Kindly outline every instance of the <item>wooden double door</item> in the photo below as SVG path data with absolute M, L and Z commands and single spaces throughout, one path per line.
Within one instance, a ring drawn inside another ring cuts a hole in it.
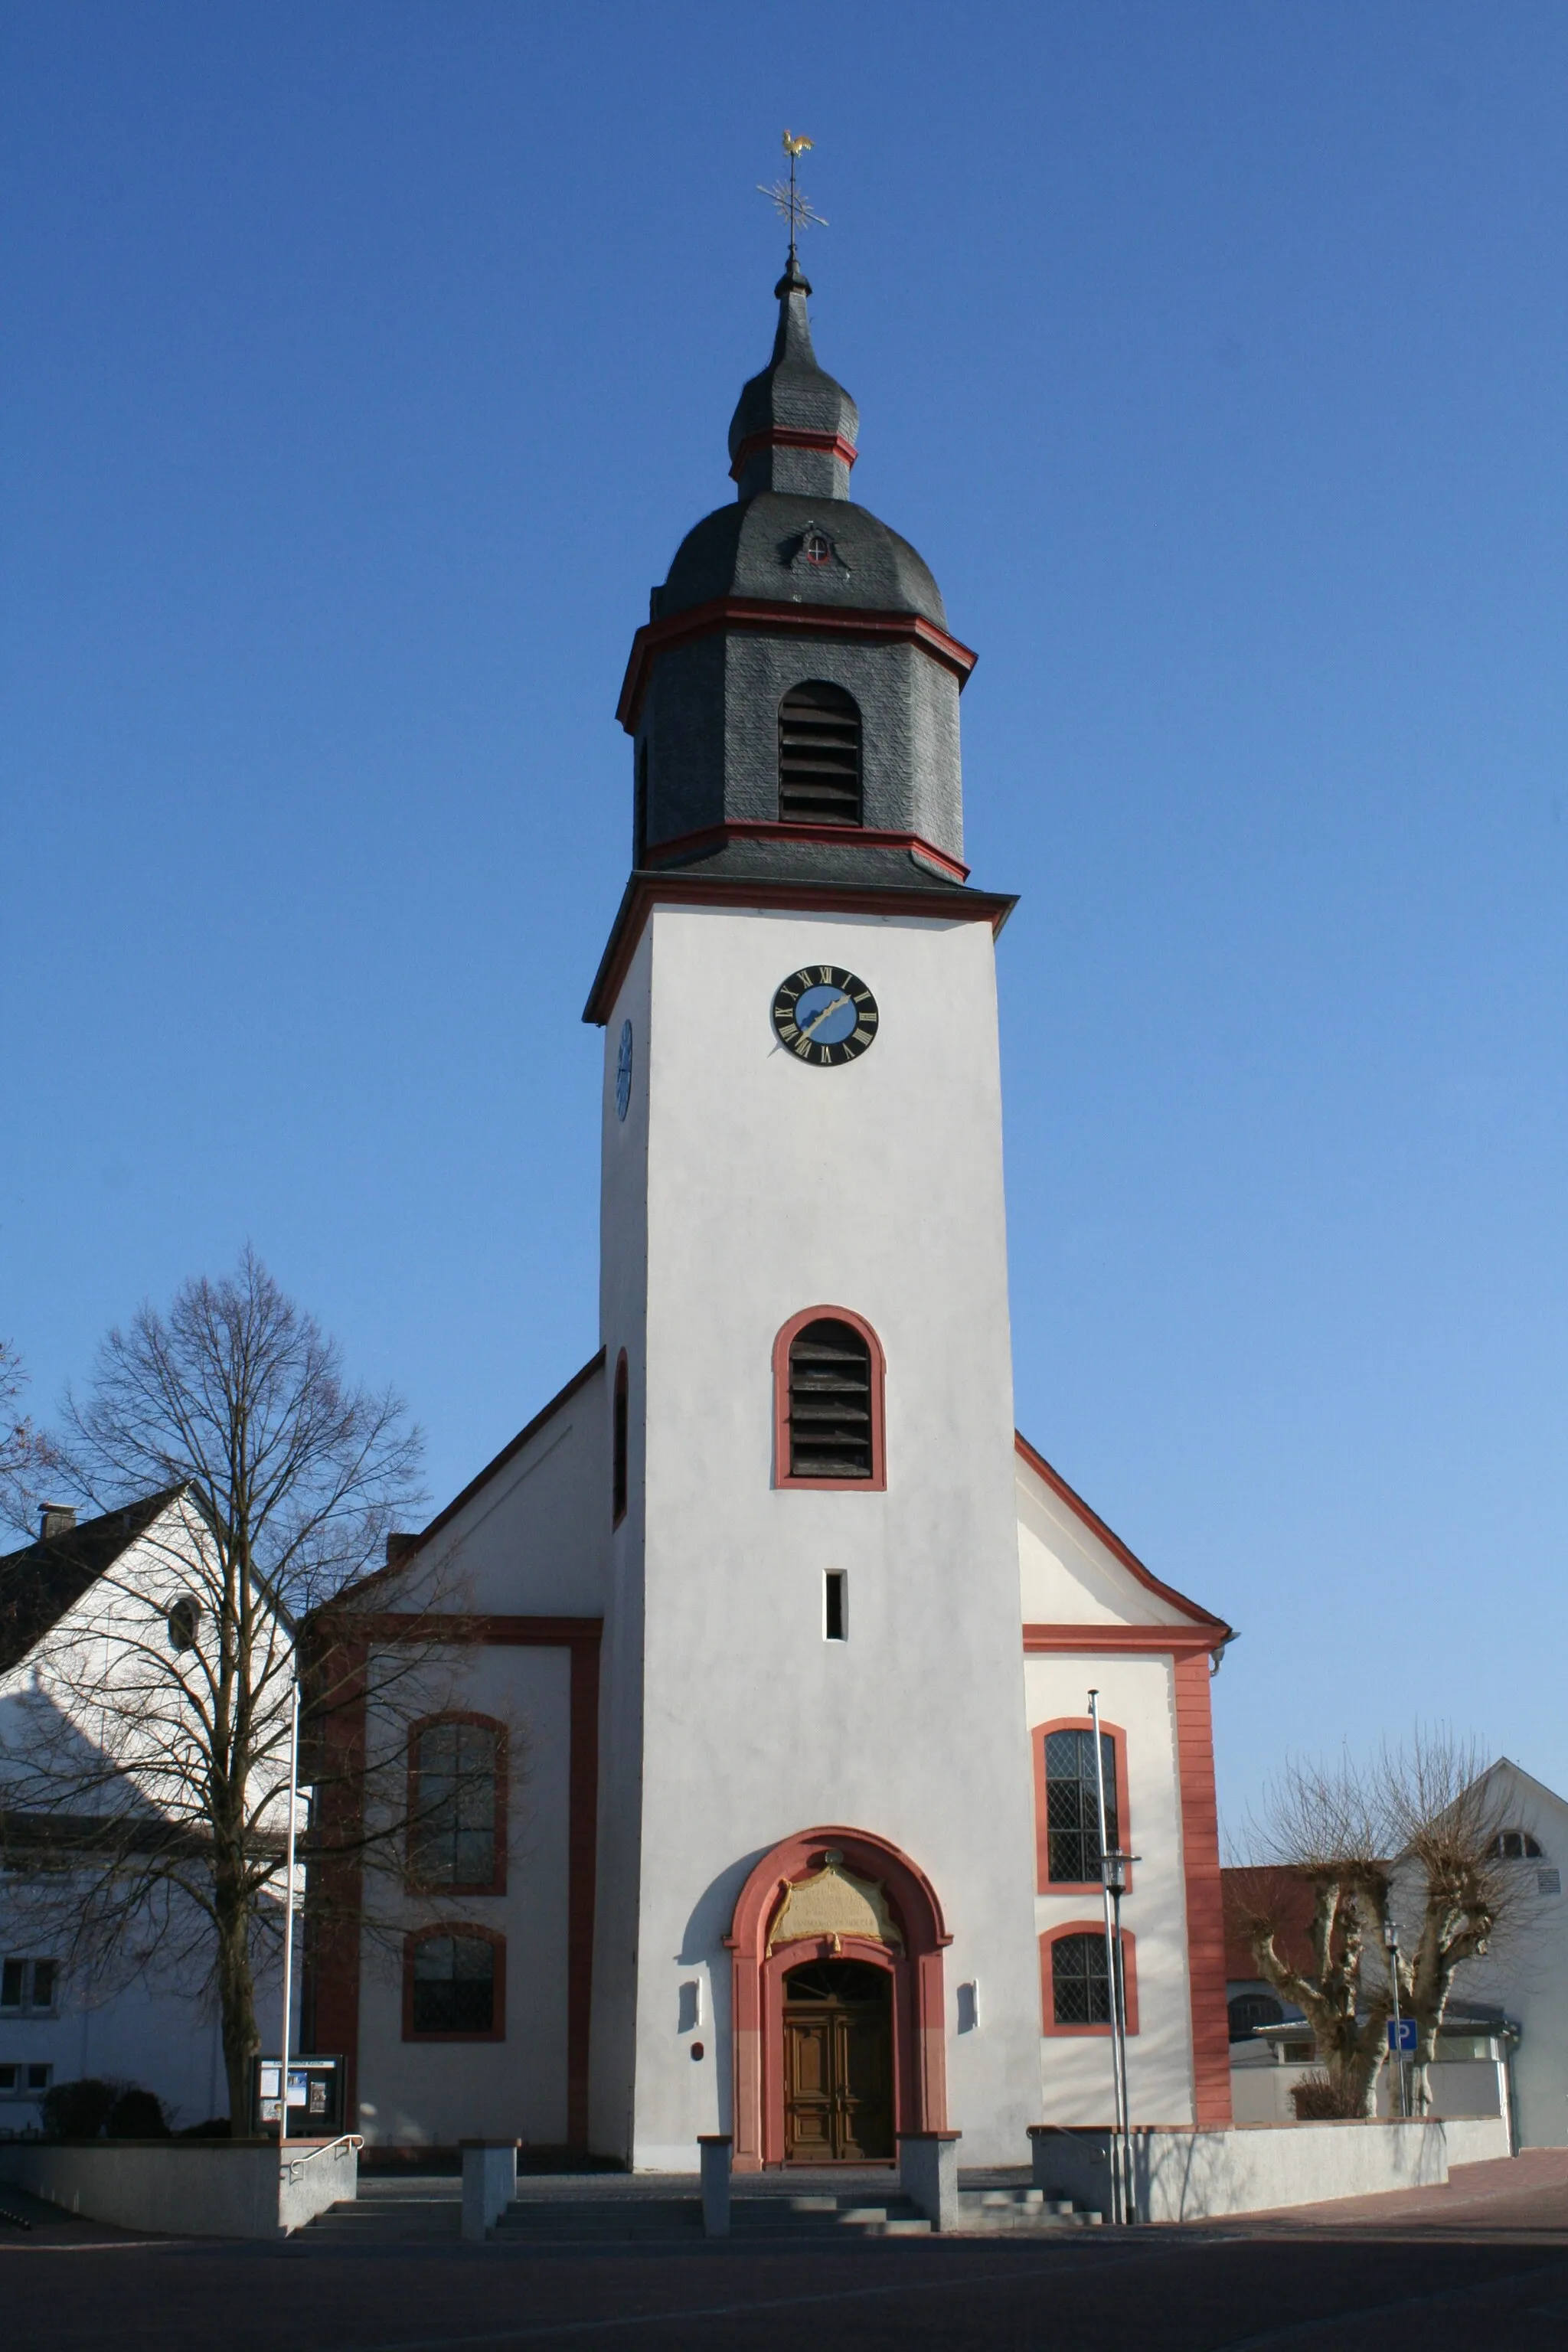
M 889 2159 L 894 2156 L 892 1980 L 889 1971 L 861 1961 L 820 1960 L 790 1970 L 784 1980 L 784 2161 L 801 2163 Z

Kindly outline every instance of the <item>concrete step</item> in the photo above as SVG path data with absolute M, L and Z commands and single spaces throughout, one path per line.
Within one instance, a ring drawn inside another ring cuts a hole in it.
M 427 2200 L 408 2197 L 381 2198 L 372 2196 L 353 2200 L 341 2200 L 314 2218 L 305 2232 L 314 2242 L 322 2239 L 364 2244 L 457 2241 L 461 2235 L 461 2200 L 447 2196 Z
M 1050 2198 L 1035 2187 L 989 2189 L 961 2189 L 958 2195 L 959 2228 L 965 2234 L 1043 2233 L 1100 2225 L 1100 2212 L 1075 2207 L 1070 2200 Z
M 931 2223 L 908 2199 L 896 2192 L 874 2203 L 858 2197 L 820 2192 L 785 2196 L 734 2194 L 731 2202 L 731 2235 L 750 2237 L 822 2237 L 847 2232 L 858 2236 L 923 2236 L 931 2233 Z

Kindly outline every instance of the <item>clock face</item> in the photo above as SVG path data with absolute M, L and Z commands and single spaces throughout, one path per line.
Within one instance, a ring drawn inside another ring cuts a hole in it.
M 616 1100 L 618 1118 L 624 1121 L 627 1115 L 631 1094 L 634 1062 L 634 1043 L 632 1023 L 627 1019 L 623 1025 L 619 1042 L 616 1089 Z
M 833 1067 L 858 1057 L 875 1041 L 879 1022 L 877 1003 L 868 986 L 853 973 L 829 964 L 802 968 L 784 980 L 776 991 L 772 1008 L 773 1024 L 781 1045 L 805 1063 Z

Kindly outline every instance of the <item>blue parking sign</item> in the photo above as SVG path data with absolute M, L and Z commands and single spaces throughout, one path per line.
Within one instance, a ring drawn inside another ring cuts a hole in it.
M 1416 2047 L 1417 2031 L 1415 2021 L 1412 2019 L 1391 2020 L 1387 2021 L 1387 2043 L 1390 2053 L 1404 2056 L 1414 2054 Z

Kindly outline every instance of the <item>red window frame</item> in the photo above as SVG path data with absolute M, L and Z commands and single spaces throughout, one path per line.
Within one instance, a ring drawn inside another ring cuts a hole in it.
M 506 1938 L 502 1933 L 463 1919 L 433 1922 L 405 1935 L 404 1941 L 402 2039 L 407 2043 L 487 2043 L 505 2041 Z M 476 2032 L 416 2031 L 414 2024 L 415 1956 L 417 1946 L 442 1936 L 485 1942 L 495 1949 L 491 2027 Z
M 629 1371 L 626 1349 L 618 1354 L 613 1387 L 612 1410 L 612 1525 L 618 1528 L 627 1513 L 629 1495 Z
M 774 1340 L 773 1354 L 773 1486 L 777 1488 L 807 1489 L 866 1493 L 887 1491 L 885 1431 L 885 1356 L 878 1333 L 865 1318 L 843 1307 L 826 1303 L 799 1311 L 782 1327 Z M 789 1365 L 791 1343 L 803 1328 L 817 1320 L 837 1320 L 853 1329 L 868 1343 L 870 1375 L 871 1475 L 865 1479 L 794 1475 L 790 1470 Z
M 507 1892 L 509 1770 L 509 1746 L 507 1727 L 498 1719 L 474 1711 L 447 1710 L 417 1720 L 409 1727 L 407 1757 L 407 1793 L 406 1882 L 411 1892 L 457 1895 L 502 1895 Z M 418 1820 L 420 1742 L 426 1732 L 447 1724 L 468 1724 L 491 1730 L 495 1738 L 495 1811 L 492 1874 L 488 1881 L 459 1884 L 445 1881 L 430 1884 L 416 1876 L 414 1823 Z
M 1046 1769 L 1046 1741 L 1049 1734 L 1068 1730 L 1091 1732 L 1094 1727 L 1087 1715 L 1053 1718 L 1032 1728 L 1031 1738 L 1037 1832 L 1037 1892 L 1043 1895 L 1101 1894 L 1100 1880 L 1071 1881 L 1049 1877 L 1048 1810 Z M 1100 1732 L 1113 1740 L 1115 1762 L 1115 1798 L 1119 1843 L 1123 1853 L 1131 1851 L 1127 1760 L 1127 1735 L 1122 1727 L 1101 1717 Z M 1134 1874 L 1130 1864 L 1126 1883 L 1127 1892 L 1131 1892 Z
M 1039 1935 L 1042 2035 L 1061 2038 L 1108 2038 L 1111 2032 L 1110 2023 L 1061 2024 L 1056 2023 L 1052 1954 L 1055 1944 L 1068 1936 L 1091 1936 L 1104 1943 L 1104 1916 L 1061 1922 Z M 1136 1937 L 1125 1927 L 1121 1932 L 1126 2029 L 1129 2037 L 1139 2032 L 1136 1953 Z

